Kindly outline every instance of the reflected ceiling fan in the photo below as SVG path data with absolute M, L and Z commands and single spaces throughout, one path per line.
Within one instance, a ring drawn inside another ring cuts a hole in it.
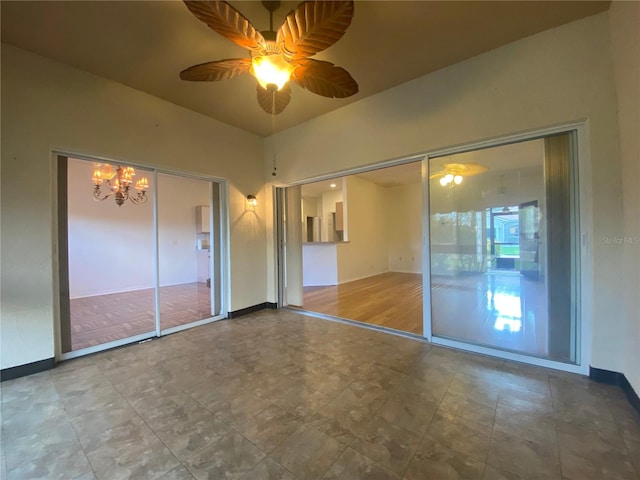
M 281 1 L 262 1 L 263 6 L 269 11 L 270 30 L 260 32 L 238 11 L 225 1 L 205 1 L 183 0 L 190 12 L 216 32 L 250 51 L 250 58 L 234 58 L 202 63 L 183 70 L 180 74 L 180 79 L 192 81 L 217 81 L 229 79 L 249 72 L 258 80 L 257 99 L 261 108 L 271 114 L 280 114 L 291 100 L 291 87 L 287 84 L 289 80 L 314 93 L 329 98 L 345 98 L 358 93 L 358 85 L 347 71 L 328 62 L 308 58 L 334 44 L 342 37 L 352 20 L 354 9 L 353 1 L 305 1 L 289 14 L 277 32 L 273 30 L 273 13 L 280 5 Z
M 443 165 L 443 170 L 434 173 L 430 175 L 430 179 L 440 178 L 440 184 L 443 186 L 448 186 L 458 185 L 462 182 L 464 177 L 477 175 L 485 172 L 489 170 L 487 166 L 473 163 L 466 163 L 462 164 L 458 163 L 447 163 Z

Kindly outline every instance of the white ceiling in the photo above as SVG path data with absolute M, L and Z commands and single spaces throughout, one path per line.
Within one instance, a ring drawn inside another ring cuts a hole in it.
M 257 106 L 255 80 L 248 75 L 217 83 L 181 81 L 178 76 L 180 71 L 194 64 L 226 58 L 248 57 L 248 52 L 218 35 L 194 17 L 181 1 L 15 1 L 1 0 L 1 41 L 121 83 L 226 123 L 263 136 L 285 129 L 410 80 L 537 32 L 607 10 L 610 1 L 507 1 L 503 2 L 465 1 L 356 1 L 354 18 L 344 37 L 336 44 L 315 57 L 332 62 L 348 70 L 359 84 L 360 93 L 346 99 L 326 99 L 294 86 L 291 104 L 274 120 Z M 261 30 L 268 28 L 268 14 L 258 1 L 232 1 L 234 5 Z M 273 20 L 276 27 L 297 2 L 284 2 Z

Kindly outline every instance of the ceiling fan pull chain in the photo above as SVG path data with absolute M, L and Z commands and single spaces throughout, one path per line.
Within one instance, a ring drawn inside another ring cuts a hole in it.
M 272 128 L 272 135 L 276 133 L 276 115 L 275 111 L 276 105 L 276 94 L 275 90 L 273 91 L 272 92 L 272 106 L 271 110 Z M 272 176 L 276 176 L 277 175 L 276 168 L 276 155 L 274 152 L 273 159 L 273 167 Z

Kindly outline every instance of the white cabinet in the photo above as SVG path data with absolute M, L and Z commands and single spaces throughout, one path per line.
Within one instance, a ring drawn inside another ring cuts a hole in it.
M 209 206 L 196 206 L 196 233 L 210 233 L 210 213 Z

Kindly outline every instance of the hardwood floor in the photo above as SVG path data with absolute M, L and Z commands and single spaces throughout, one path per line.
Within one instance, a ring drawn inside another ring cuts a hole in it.
M 489 273 L 477 275 L 452 277 L 434 276 L 432 282 L 432 310 L 433 314 L 432 331 L 434 335 L 502 349 L 546 357 L 550 355 L 548 347 L 548 328 L 547 297 L 544 282 L 530 279 L 522 275 L 511 273 Z
M 423 331 L 422 274 L 388 272 L 383 274 L 335 286 L 304 287 L 303 309 L 307 310 L 394 329 L 416 334 L 422 335 Z
M 469 276 L 433 277 L 431 294 L 432 316 L 432 331 L 434 335 L 490 347 L 551 358 L 548 347 L 548 321 L 545 282 L 532 280 L 516 273 L 492 273 Z M 303 309 L 421 335 L 423 331 L 422 276 L 418 274 L 395 273 L 391 272 L 336 286 L 304 287 Z
M 74 299 L 70 300 L 72 351 L 155 331 L 155 311 L 154 288 Z M 211 317 L 210 290 L 205 283 L 191 283 L 164 287 L 160 287 L 160 314 L 161 328 L 165 329 Z

